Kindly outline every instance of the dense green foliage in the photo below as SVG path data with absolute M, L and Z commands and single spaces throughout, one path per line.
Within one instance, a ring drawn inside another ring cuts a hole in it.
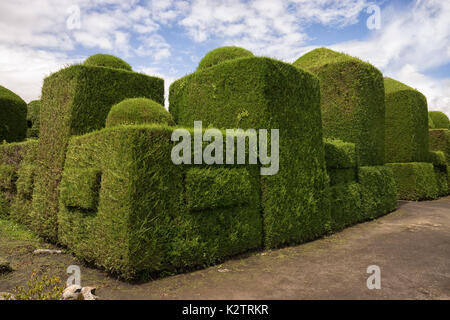
M 433 128 L 438 129 L 450 129 L 450 121 L 446 114 L 440 111 L 430 111 L 429 114 L 433 122 L 434 126 Z
M 72 138 L 68 149 L 61 189 L 59 220 L 59 240 L 77 255 L 127 279 L 136 278 L 144 272 L 181 271 L 197 266 L 203 266 L 218 262 L 229 256 L 262 246 L 262 225 L 260 212 L 259 183 L 258 165 L 230 166 L 174 165 L 171 160 L 171 151 L 174 144 L 171 140 L 172 128 L 153 125 L 115 127 Z
M 142 98 L 129 98 L 131 99 L 126 99 L 112 107 L 106 120 L 106 127 L 110 127 L 120 125 L 142 124 L 147 123 L 152 124 L 158 124 L 173 125 L 175 124 L 170 113 L 160 104 L 150 99 Z
M 343 141 L 355 143 L 359 151 L 361 165 L 382 165 L 385 161 L 384 152 L 385 144 L 385 109 L 383 76 L 380 71 L 371 65 L 353 57 L 324 48 L 320 48 L 312 51 L 299 58 L 293 65 L 297 67 L 306 69 L 317 75 L 320 80 L 323 132 L 325 137 L 343 140 Z
M 267 58 L 251 57 L 227 61 L 189 75 L 174 82 L 170 88 L 169 109 L 178 125 L 192 128 L 194 121 L 201 120 L 204 127 L 215 127 L 221 129 L 241 128 L 246 129 L 279 129 L 279 144 L 280 160 L 278 174 L 271 176 L 261 176 L 264 235 L 264 245 L 269 248 L 306 241 L 317 237 L 328 231 L 330 218 L 326 189 L 328 184 L 324 159 L 321 126 L 319 80 L 311 74 L 282 62 Z
M 385 78 L 386 102 L 386 142 L 385 147 L 386 153 L 386 162 L 400 163 L 403 162 L 427 162 L 429 146 L 428 137 L 428 115 L 426 98 L 419 92 L 398 81 L 389 78 Z
M 27 122 L 26 124 L 27 107 L 26 103 L 17 95 L 3 86 L 0 86 L 0 144 L 4 141 L 9 142 L 16 142 L 24 140 L 26 138 Z
M 438 196 L 443 196 L 448 195 L 450 191 L 449 188 L 449 181 L 448 168 L 446 159 L 445 154 L 441 151 L 430 151 L 429 160 L 433 164 L 438 188 Z
M 325 158 L 327 170 L 330 180 L 330 185 L 332 186 L 356 181 L 358 161 L 358 154 L 354 143 L 344 142 L 340 140 L 326 139 L 324 141 Z
M 429 129 L 435 129 L 435 125 L 429 113 L 428 114 L 428 125 Z
M 40 108 L 41 104 L 40 100 L 35 100 L 31 102 L 30 102 L 27 107 L 27 138 L 38 138 L 39 136 L 40 124 Z
M 333 231 L 337 231 L 354 224 L 365 220 L 362 213 L 361 185 L 355 181 L 352 182 L 335 184 L 330 187 L 330 195 L 332 224 L 331 225 Z
M 410 163 L 391 163 L 387 164 L 392 170 L 394 174 L 398 193 L 398 198 L 404 200 L 421 200 L 436 199 L 438 196 L 438 187 L 433 166 L 431 163 L 417 162 L 412 162 Z
M 252 57 L 253 55 L 251 52 L 245 49 L 238 47 L 228 46 L 230 47 L 221 47 L 213 50 L 206 54 L 204 58 L 200 62 L 197 69 L 198 71 L 204 69 L 214 66 L 218 64 L 226 61 L 244 57 Z
M 395 183 L 392 172 L 387 168 L 382 166 L 362 167 L 358 167 L 358 153 L 354 144 L 335 140 L 325 139 L 325 155 L 328 173 L 330 178 L 330 195 L 332 226 L 333 230 L 339 230 L 347 226 L 366 220 L 375 218 L 379 216 L 395 210 L 397 201 L 396 194 Z
M 435 151 L 442 151 L 444 154 L 448 165 L 450 165 L 450 130 L 446 129 L 435 129 L 429 131 L 430 150 Z
M 35 187 L 33 193 L 33 229 L 42 236 L 52 241 L 56 241 L 57 235 L 58 187 L 61 177 L 67 146 L 70 136 L 83 134 L 104 127 L 107 116 L 112 106 L 127 98 L 143 97 L 152 99 L 160 103 L 164 103 L 164 85 L 162 79 L 152 77 L 119 69 L 78 65 L 73 65 L 53 74 L 44 80 L 41 102 L 41 120 L 39 143 L 37 154 L 37 167 L 35 177 Z
M 397 190 L 395 177 L 391 169 L 387 166 L 374 166 L 370 167 L 359 167 L 358 180 L 361 186 L 361 196 L 362 214 L 365 220 L 375 218 L 393 211 L 397 208 Z
M 341 169 L 350 168 L 355 168 L 358 164 L 358 153 L 356 147 L 354 143 L 344 142 L 340 140 L 332 139 L 325 139 L 324 143 L 326 166 L 330 168 Z
M 24 172 L 29 164 L 33 161 L 37 144 L 37 141 L 33 140 L 25 142 L 0 145 L 0 212 L 4 215 L 10 215 L 13 219 L 26 224 L 30 213 L 29 209 L 31 205 L 31 197 L 22 203 L 19 204 L 19 199 L 22 199 L 22 194 L 24 183 Z
M 111 55 L 105 54 L 96 54 L 91 56 L 85 60 L 84 65 L 87 66 L 106 67 L 116 69 L 122 69 L 128 71 L 132 71 L 132 68 L 128 63 L 121 59 L 117 57 Z

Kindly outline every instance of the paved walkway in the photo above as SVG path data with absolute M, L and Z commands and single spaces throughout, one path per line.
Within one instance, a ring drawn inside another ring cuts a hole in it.
M 398 210 L 377 220 L 357 225 L 329 237 L 298 246 L 259 253 L 254 253 L 249 256 L 229 261 L 221 265 L 191 273 L 174 276 L 139 285 L 133 285 L 116 282 L 97 291 L 102 298 L 163 299 L 450 299 L 450 196 L 439 200 L 428 202 L 401 202 Z M 381 270 L 381 290 L 367 290 L 366 280 L 370 275 L 365 272 L 369 265 L 378 265 Z

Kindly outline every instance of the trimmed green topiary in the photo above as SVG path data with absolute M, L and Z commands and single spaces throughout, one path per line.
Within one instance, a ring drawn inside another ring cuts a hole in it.
M 360 184 L 354 181 L 355 182 L 341 183 L 332 186 L 330 189 L 332 228 L 333 231 L 339 231 L 346 227 L 362 221 L 364 221 L 361 198 L 361 188 Z
M 264 236 L 264 244 L 268 249 L 288 244 L 299 243 L 318 237 L 328 231 L 330 218 L 326 190 L 328 184 L 324 156 L 321 127 L 319 80 L 310 73 L 285 63 L 267 58 L 251 57 L 227 61 L 189 75 L 174 82 L 170 87 L 169 110 L 179 126 L 193 127 L 194 121 L 201 120 L 204 127 L 215 127 L 221 129 L 243 128 L 248 129 L 279 129 L 279 172 L 274 175 L 261 177 Z
M 0 144 L 4 141 L 9 142 L 16 142 L 24 140 L 26 138 L 27 122 L 26 124 L 27 107 L 26 103 L 17 95 L 3 86 L 0 86 Z
M 119 69 L 80 65 L 74 65 L 59 71 L 46 78 L 43 85 L 41 102 L 40 135 L 36 161 L 38 165 L 35 174 L 35 187 L 33 193 L 33 228 L 38 234 L 51 241 L 56 241 L 57 235 L 57 223 L 56 218 L 59 204 L 58 197 L 58 189 L 69 139 L 73 135 L 80 135 L 95 130 L 103 128 L 108 114 L 113 105 L 122 101 L 127 98 L 143 97 L 152 99 L 161 104 L 164 102 L 164 81 L 161 79 Z
M 355 144 L 341 141 L 342 140 L 325 139 L 324 142 L 325 157 L 327 170 L 330 180 L 330 185 L 333 186 L 339 184 L 345 184 L 356 181 L 358 159 L 358 155 Z M 338 191 L 343 189 L 342 188 L 338 190 L 332 190 L 338 197 L 340 192 Z M 343 187 L 347 189 L 347 186 Z M 332 215 L 333 213 L 333 207 L 332 209 Z
M 386 165 L 391 168 L 394 174 L 398 192 L 398 198 L 404 200 L 423 200 L 436 199 L 438 196 L 438 188 L 433 165 L 430 163 L 424 163 L 412 162 L 410 163 L 390 163 Z
M 33 157 L 37 144 L 37 140 L 33 140 L 24 142 L 4 144 L 0 145 L 0 192 L 2 200 L 3 213 L 10 215 L 15 220 L 14 209 L 14 204 L 18 197 L 21 191 L 20 186 L 22 176 L 21 171 L 23 168 Z M 28 211 L 26 206 L 20 208 L 19 215 L 28 215 Z M 18 222 L 22 222 L 19 218 Z
M 389 78 L 385 78 L 386 104 L 386 162 L 398 163 L 407 162 L 424 162 L 428 161 L 429 142 L 428 141 L 428 121 L 427 102 L 425 97 L 418 91 L 398 81 Z
M 239 47 L 230 46 L 224 47 L 217 48 L 213 50 L 206 54 L 204 58 L 199 63 L 197 70 L 198 71 L 211 67 L 229 60 L 245 57 L 253 57 L 253 54 L 249 51 Z
M 354 143 L 344 142 L 340 140 L 330 139 L 325 139 L 324 143 L 326 166 L 330 168 L 339 169 L 352 168 L 357 167 L 358 163 L 358 153 L 356 147 Z
M 174 144 L 171 140 L 173 128 L 157 125 L 135 125 L 114 127 L 72 138 L 69 145 L 61 185 L 60 210 L 58 214 L 59 230 L 59 240 L 78 256 L 126 279 L 140 278 L 153 273 L 182 271 L 219 262 L 224 258 L 262 246 L 262 229 L 260 201 L 259 165 L 216 166 L 198 165 L 174 165 L 171 160 L 171 154 Z
M 385 134 L 384 130 L 385 116 L 384 88 L 383 77 L 380 71 L 373 66 L 356 58 L 324 48 L 320 48 L 312 51 L 299 58 L 293 65 L 297 67 L 306 69 L 317 75 L 320 79 L 322 119 L 324 136 L 349 142 L 355 143 L 359 151 L 361 165 L 382 165 L 385 161 L 384 152 Z
M 435 130 L 436 129 L 450 129 L 450 121 L 446 114 L 440 111 L 429 111 L 429 114 L 433 122 Z
M 106 67 L 116 69 L 122 69 L 128 71 L 132 71 L 132 67 L 126 62 L 123 60 L 117 57 L 111 55 L 105 54 L 96 54 L 89 57 L 85 60 L 84 65 L 87 66 Z
M 428 125 L 429 129 L 435 129 L 435 125 L 429 113 L 428 114 Z
M 34 186 L 34 177 L 36 169 L 35 161 L 38 144 L 38 140 L 29 140 L 23 144 L 22 160 L 17 171 L 16 194 L 11 203 L 10 218 L 31 228 L 32 224 L 32 197 Z
M 433 164 L 435 169 L 436 179 L 438 184 L 439 192 L 439 196 L 443 196 L 450 193 L 450 130 L 446 129 L 435 129 L 429 131 L 430 150 L 435 150 L 430 152 L 430 160 Z M 447 190 L 446 185 L 445 180 L 447 180 Z
M 447 165 L 450 165 L 450 130 L 446 129 L 435 129 L 429 131 L 430 150 L 435 151 L 441 151 L 444 153 L 447 163 Z
M 149 123 L 171 125 L 175 124 L 170 113 L 160 104 L 150 99 L 142 98 L 130 98 L 132 99 L 127 99 L 113 106 L 110 111 L 106 120 L 106 127 L 118 126 L 119 125 L 125 125 Z
M 372 166 L 370 167 L 360 167 L 358 173 L 358 178 L 361 188 L 361 198 L 362 214 L 363 220 L 373 219 L 393 211 L 397 208 L 397 190 L 395 176 L 390 167 L 386 166 Z
M 27 109 L 27 138 L 38 138 L 39 136 L 40 122 L 40 110 L 41 102 L 40 100 L 36 100 L 29 103 Z

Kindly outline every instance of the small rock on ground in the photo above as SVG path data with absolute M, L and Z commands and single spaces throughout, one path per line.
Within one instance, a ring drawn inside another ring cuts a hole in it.
M 33 251 L 33 254 L 61 254 L 62 252 L 62 250 L 43 249 L 37 249 Z

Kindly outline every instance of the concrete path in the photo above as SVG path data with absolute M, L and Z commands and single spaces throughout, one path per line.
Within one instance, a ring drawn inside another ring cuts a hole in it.
M 133 299 L 450 299 L 450 196 L 439 200 L 427 202 L 401 202 L 398 210 L 377 220 L 357 225 L 332 236 L 302 245 L 283 249 L 256 253 L 229 261 L 221 265 L 187 274 L 178 275 L 138 285 L 120 283 L 102 288 L 98 293 L 102 298 Z M 381 290 L 368 290 L 366 283 L 368 276 L 367 269 L 368 265 L 378 265 L 381 271 Z

